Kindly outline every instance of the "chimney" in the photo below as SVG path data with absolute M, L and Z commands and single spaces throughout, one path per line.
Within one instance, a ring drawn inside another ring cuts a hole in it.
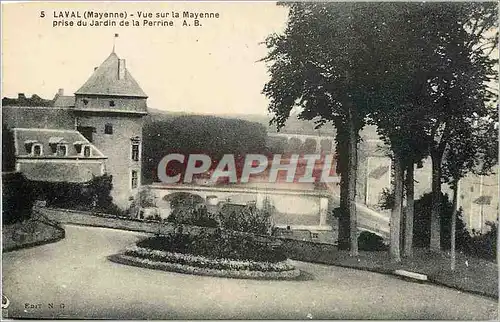
M 64 90 L 65 89 L 62 88 L 58 89 L 58 96 L 64 96 Z
M 125 64 L 125 59 L 119 59 L 118 64 L 118 79 L 120 80 L 125 78 L 125 73 L 126 69 Z
M 24 93 L 18 93 L 18 98 L 19 100 L 23 100 L 27 98 L 26 97 Z

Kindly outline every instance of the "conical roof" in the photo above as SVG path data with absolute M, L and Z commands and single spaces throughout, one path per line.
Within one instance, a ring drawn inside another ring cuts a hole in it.
M 87 81 L 75 94 L 85 94 L 100 95 L 121 96 L 146 97 L 147 96 L 132 76 L 128 71 L 125 66 L 122 66 L 125 70 L 122 77 L 119 77 L 120 64 L 125 64 L 124 60 L 120 60 L 116 53 L 112 52 L 108 58 L 96 69 Z

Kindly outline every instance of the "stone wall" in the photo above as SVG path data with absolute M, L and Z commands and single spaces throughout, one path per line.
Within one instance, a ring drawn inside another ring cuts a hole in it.
M 113 176 L 113 185 L 112 196 L 115 203 L 121 208 L 126 209 L 130 204 L 132 198 L 136 198 L 139 188 L 132 189 L 131 180 L 131 176 L 132 170 L 137 171 L 139 187 L 141 175 L 141 160 L 135 162 L 131 157 L 132 143 L 131 139 L 137 137 L 142 139 L 142 121 L 141 117 L 136 117 L 112 115 L 101 115 L 97 116 L 78 116 L 78 122 L 79 126 L 88 126 L 95 127 L 96 131 L 93 135 L 93 143 L 107 158 L 105 172 Z M 113 129 L 113 134 L 106 134 L 105 131 L 106 124 L 111 124 Z M 142 146 L 142 140 L 139 145 Z

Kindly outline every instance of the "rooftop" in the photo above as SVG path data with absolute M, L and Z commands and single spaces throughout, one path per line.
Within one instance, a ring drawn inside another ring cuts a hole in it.
M 147 98 L 147 96 L 126 68 L 125 64 L 125 60 L 119 58 L 115 52 L 112 52 L 108 58 L 96 69 L 87 81 L 75 94 L 105 95 L 112 96 L 119 96 L 142 97 Z
M 13 128 L 15 144 L 16 156 L 28 159 L 74 159 L 78 158 L 83 159 L 104 159 L 105 155 L 94 146 L 80 133 L 74 130 L 64 130 L 33 128 Z M 41 148 L 39 155 L 32 154 L 32 145 L 39 144 Z M 91 149 L 90 155 L 84 157 L 82 147 L 87 144 Z M 62 144 L 66 145 L 66 149 L 65 153 L 58 153 L 57 146 Z

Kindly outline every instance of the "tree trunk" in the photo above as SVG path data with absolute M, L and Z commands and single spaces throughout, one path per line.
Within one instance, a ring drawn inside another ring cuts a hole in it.
M 351 256 L 358 256 L 358 243 L 357 222 L 356 199 L 357 168 L 357 133 L 352 115 L 350 113 L 350 120 L 348 128 L 349 132 L 349 149 L 348 176 L 349 180 L 348 184 L 349 188 L 348 193 L 349 204 L 350 226 L 350 246 Z
M 453 193 L 453 198 L 452 202 L 453 206 L 451 222 L 451 270 L 453 271 L 455 270 L 456 258 L 456 235 L 457 205 L 458 199 L 457 201 L 458 195 L 458 181 L 459 180 L 455 179 L 452 185 Z
M 441 199 L 442 195 L 441 182 L 441 168 L 442 154 L 436 153 L 431 154 L 432 164 L 432 204 L 431 208 L 430 239 L 430 250 L 440 250 L 440 225 Z
M 414 163 L 410 162 L 407 166 L 406 173 L 406 203 L 405 226 L 404 251 L 404 257 L 412 257 L 413 253 L 413 234 L 414 212 Z
M 336 139 L 337 143 L 337 173 L 339 173 L 341 177 L 340 184 L 340 212 L 338 218 L 338 248 L 345 250 L 349 249 L 350 231 L 349 192 L 349 179 L 348 168 L 349 152 L 348 137 L 345 132 L 339 128 Z
M 390 228 L 390 251 L 391 259 L 396 262 L 401 262 L 400 247 L 400 231 L 402 207 L 403 185 L 403 166 L 401 160 L 401 158 L 398 153 L 394 153 L 394 159 L 393 157 L 394 167 L 394 205 L 391 211 Z

